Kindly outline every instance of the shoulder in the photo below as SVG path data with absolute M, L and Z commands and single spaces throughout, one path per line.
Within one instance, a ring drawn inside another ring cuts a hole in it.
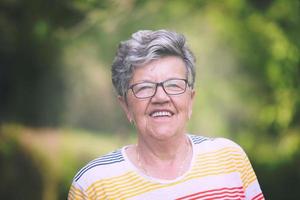
M 196 135 L 189 135 L 189 137 L 190 137 L 195 149 L 200 153 L 202 152 L 203 153 L 215 151 L 221 151 L 221 150 L 225 151 L 225 150 L 238 152 L 242 154 L 245 154 L 244 151 L 240 145 L 239 145 L 235 142 L 229 139 L 225 138 L 214 138 Z
M 94 181 L 95 179 L 104 178 L 110 174 L 112 172 L 117 172 L 121 167 L 120 166 L 124 165 L 125 160 L 123 156 L 121 148 L 117 150 L 109 153 L 91 161 L 78 171 L 73 180 L 73 182 L 79 182 L 84 179 L 84 182 L 89 182 L 89 180 Z
M 194 135 L 190 134 L 188 135 L 191 140 L 191 142 L 195 145 L 199 144 L 205 141 L 211 140 L 211 138 L 203 136 L 198 135 Z

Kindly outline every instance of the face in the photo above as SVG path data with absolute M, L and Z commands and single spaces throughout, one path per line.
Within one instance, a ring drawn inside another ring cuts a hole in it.
M 161 140 L 167 139 L 185 133 L 186 124 L 192 112 L 192 104 L 194 97 L 194 90 L 187 86 L 186 90 L 184 93 L 177 95 L 170 95 L 166 94 L 162 87 L 158 86 L 155 94 L 152 98 L 140 99 L 136 98 L 132 92 L 132 90 L 128 90 L 127 97 L 127 103 L 123 97 L 118 98 L 129 120 L 134 122 L 138 132 L 139 136 L 145 139 L 149 138 Z M 162 82 L 169 79 L 175 78 L 182 79 L 186 79 L 186 75 L 187 73 L 185 65 L 181 58 L 173 56 L 167 56 L 153 61 L 143 66 L 136 68 L 129 85 L 146 81 L 155 82 Z

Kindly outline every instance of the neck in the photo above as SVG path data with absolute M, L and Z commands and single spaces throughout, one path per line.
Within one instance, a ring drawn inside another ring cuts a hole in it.
M 172 179 L 177 177 L 181 175 L 188 169 L 189 165 L 192 155 L 192 148 L 189 140 L 186 135 L 181 135 L 181 137 L 175 138 L 171 140 L 163 141 L 156 141 L 152 143 L 148 140 L 145 143 L 144 140 L 139 139 L 136 148 L 136 157 L 138 166 L 145 174 L 159 178 Z
M 151 138 L 144 139 L 144 138 L 139 137 L 138 140 L 138 144 L 137 144 L 140 154 L 145 156 L 149 158 L 158 159 L 162 161 L 173 160 L 177 156 L 180 151 L 184 150 L 186 146 L 188 141 L 188 137 L 184 134 L 181 135 L 167 140 L 151 140 Z

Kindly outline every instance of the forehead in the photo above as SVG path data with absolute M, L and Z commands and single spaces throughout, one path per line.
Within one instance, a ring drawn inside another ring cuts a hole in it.
M 183 61 L 180 57 L 172 56 L 168 56 L 155 60 L 154 60 L 144 65 L 136 67 L 133 73 L 133 76 L 131 80 L 132 83 L 144 81 L 162 81 L 171 78 L 186 78 L 186 73 L 187 75 L 185 63 Z

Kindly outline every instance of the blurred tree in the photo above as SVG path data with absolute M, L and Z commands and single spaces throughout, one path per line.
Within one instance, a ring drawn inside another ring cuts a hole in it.
M 157 29 L 164 28 L 176 30 L 185 34 L 198 59 L 198 81 L 197 85 L 198 95 L 190 125 L 190 130 L 195 133 L 204 132 L 213 136 L 220 135 L 232 138 L 245 147 L 257 171 L 267 198 L 282 199 L 287 190 L 291 199 L 296 196 L 300 181 L 299 162 L 300 140 L 300 18 L 300 0 L 235 0 L 221 1 L 193 0 L 189 1 L 177 0 L 170 1 L 150 0 L 99 1 L 69 0 L 56 1 L 44 0 L 40 1 L 36 0 L 21 1 L 3 0 L 0 4 L 0 122 L 14 121 L 32 125 L 60 125 L 65 119 L 69 124 L 84 128 L 105 129 L 110 133 L 131 132 L 121 111 L 116 109 L 109 76 L 110 65 L 118 42 L 129 37 L 132 32 L 141 29 Z M 293 185 L 287 188 L 283 187 L 289 184 L 290 179 Z M 273 174 L 286 174 L 277 178 Z
M 93 8 L 103 9 L 108 5 L 107 1 L 74 1 L 64 0 L 60 1 L 44 0 L 38 0 L 16 1 L 5 0 L 0 2 L 0 60 L 0 103 L 1 107 L 0 114 L 0 121 L 14 121 L 23 123 L 29 125 L 40 126 L 44 125 L 51 126 L 60 124 L 62 120 L 62 114 L 65 104 L 64 98 L 65 86 L 65 72 L 61 62 L 61 48 L 62 41 L 57 37 L 56 32 L 61 29 L 68 29 L 74 26 L 84 19 L 87 12 Z

